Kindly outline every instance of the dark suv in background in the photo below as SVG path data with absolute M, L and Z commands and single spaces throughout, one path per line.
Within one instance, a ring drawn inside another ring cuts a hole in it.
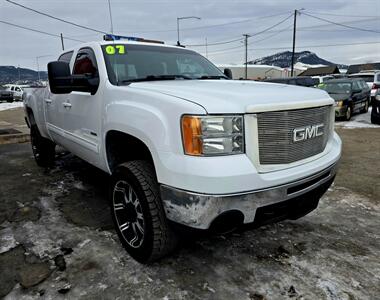
M 336 118 L 340 118 L 342 117 L 346 120 L 350 120 L 353 113 L 357 112 L 364 113 L 368 111 L 370 100 L 370 89 L 366 83 L 363 79 L 355 79 L 345 78 L 343 79 L 333 79 L 326 82 L 321 88 L 325 90 L 336 102 L 335 113 Z

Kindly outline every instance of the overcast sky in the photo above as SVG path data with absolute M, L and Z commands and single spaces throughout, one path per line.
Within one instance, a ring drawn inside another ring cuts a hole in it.
M 380 0 L 276 0 L 257 1 L 229 0 L 157 0 L 153 1 L 135 0 L 111 0 L 114 30 L 115 34 L 130 35 L 162 40 L 169 44 L 175 44 L 177 38 L 176 17 L 197 16 L 202 20 L 189 19 L 180 21 L 180 40 L 184 45 L 205 44 L 206 37 L 208 44 L 239 39 L 245 33 L 253 35 L 284 20 L 293 13 L 294 9 L 305 9 L 304 12 L 314 16 L 355 27 L 378 31 L 379 33 L 354 30 L 331 24 L 313 18 L 302 13 L 297 19 L 297 51 L 308 50 L 315 52 L 321 57 L 336 63 L 350 64 L 380 61 L 380 4 Z M 28 31 L 0 23 L 0 65 L 12 65 L 36 69 L 36 57 L 39 56 L 40 69 L 46 69 L 46 63 L 56 58 L 61 50 L 61 43 L 59 38 Z M 103 31 L 110 31 L 110 21 L 107 0 L 77 0 L 73 1 L 61 0 L 14 0 L 14 1 L 63 19 Z M 0 0 L 0 20 L 58 35 L 62 32 L 64 36 L 85 41 L 98 40 L 102 38 L 101 34 L 72 26 L 29 11 L 9 3 L 4 0 Z M 249 60 L 273 54 L 282 51 L 291 50 L 293 18 L 291 17 L 271 30 L 253 37 L 249 41 Z M 230 43 L 208 46 L 208 58 L 215 63 L 242 63 L 244 58 L 244 49 L 242 40 Z M 66 49 L 75 45 L 79 42 L 65 40 Z M 365 45 L 325 46 L 337 44 L 351 44 L 353 43 L 370 43 Z M 206 55 L 206 46 L 192 48 Z

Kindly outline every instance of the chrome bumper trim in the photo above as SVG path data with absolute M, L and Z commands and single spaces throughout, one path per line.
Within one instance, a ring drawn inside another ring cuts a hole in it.
M 208 229 L 215 218 L 224 212 L 232 210 L 237 210 L 243 213 L 244 217 L 244 223 L 250 223 L 254 221 L 257 208 L 284 201 L 300 196 L 317 188 L 333 178 L 337 172 L 338 162 L 317 173 L 294 182 L 270 188 L 253 191 L 231 194 L 204 194 L 187 191 L 164 185 L 161 185 L 161 196 L 166 214 L 168 219 L 187 226 L 200 229 Z

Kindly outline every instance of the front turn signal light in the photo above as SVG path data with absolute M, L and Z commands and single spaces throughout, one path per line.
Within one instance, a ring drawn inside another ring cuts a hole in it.
M 190 155 L 198 156 L 202 155 L 203 143 L 201 138 L 202 134 L 201 119 L 196 116 L 182 116 L 182 131 L 184 148 L 185 154 Z

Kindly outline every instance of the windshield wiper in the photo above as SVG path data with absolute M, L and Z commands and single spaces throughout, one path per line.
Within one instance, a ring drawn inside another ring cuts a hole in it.
M 199 80 L 208 79 L 230 79 L 223 75 L 205 75 L 203 76 L 202 76 L 198 78 L 195 78 Z
M 183 75 L 148 75 L 148 76 L 141 78 L 137 78 L 125 80 L 119 81 L 122 83 L 140 82 L 147 81 L 152 81 L 167 80 L 171 80 L 184 79 L 188 80 L 193 79 L 193 78 Z

